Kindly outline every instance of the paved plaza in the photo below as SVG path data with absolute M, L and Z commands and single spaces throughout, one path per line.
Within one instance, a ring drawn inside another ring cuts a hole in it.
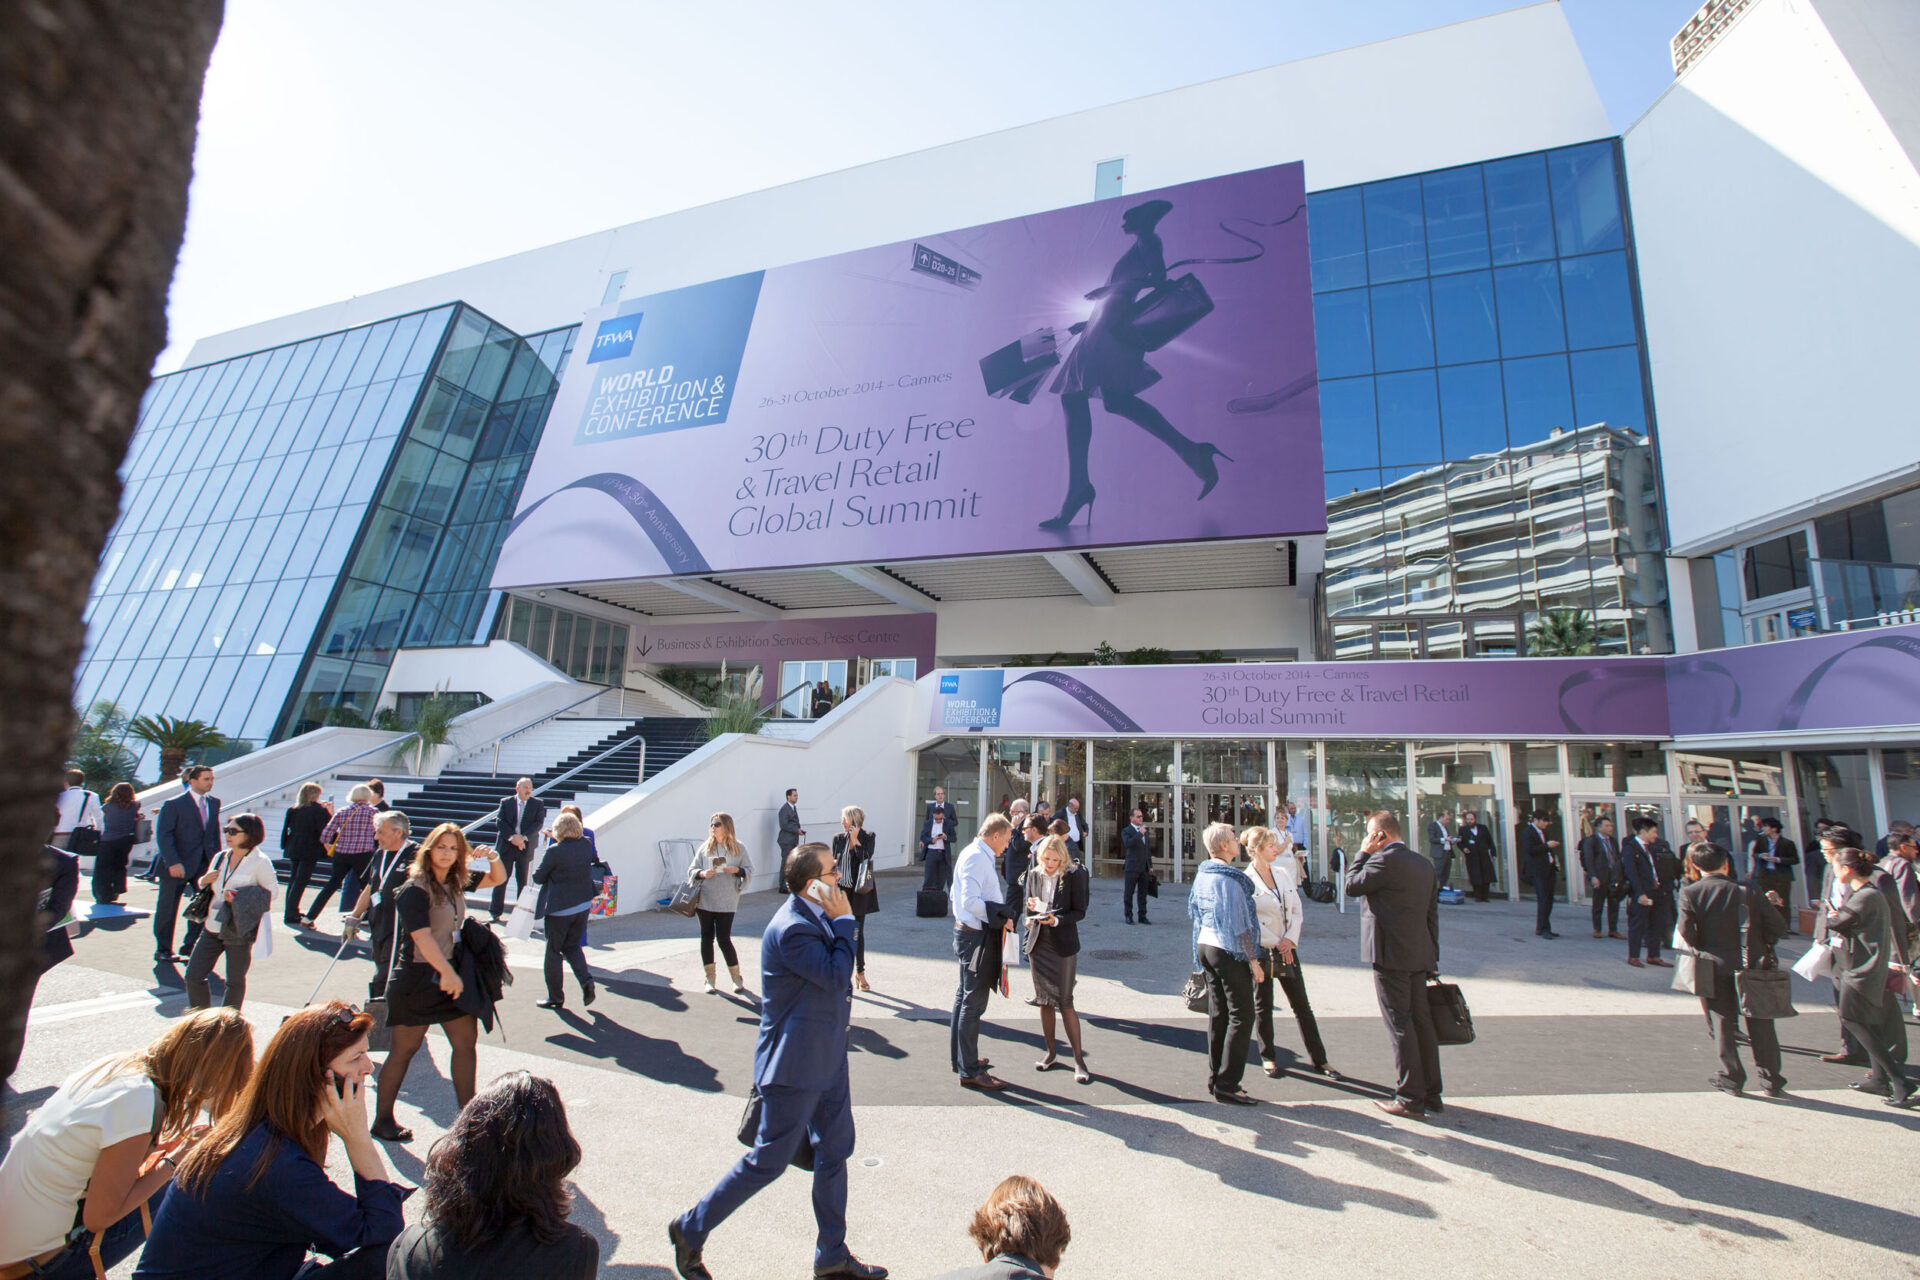
M 1165 886 L 1151 926 L 1123 925 L 1116 882 L 1095 881 L 1077 988 L 1095 1084 L 1077 1087 L 1069 1070 L 1035 1073 L 1039 1021 L 1024 969 L 990 1006 L 982 1047 L 1012 1088 L 996 1099 L 961 1090 L 947 1066 L 951 922 L 911 916 L 917 872 L 880 876 L 881 912 L 868 921 L 870 995 L 856 996 L 851 1068 L 859 1138 L 850 1173 L 850 1246 L 908 1280 L 975 1262 L 964 1223 L 991 1186 L 1013 1171 L 1036 1175 L 1065 1203 L 1075 1230 L 1063 1277 L 1236 1276 L 1307 1269 L 1325 1276 L 1700 1276 L 1920 1276 L 1920 1220 L 1911 1213 L 1917 1113 L 1894 1113 L 1846 1087 L 1861 1072 L 1817 1061 L 1839 1041 L 1826 989 L 1798 988 L 1799 1017 L 1780 1024 L 1791 1097 L 1730 1099 L 1707 1086 L 1717 1065 L 1696 1000 L 1669 991 L 1669 971 L 1627 967 L 1623 942 L 1590 939 L 1585 908 L 1557 908 L 1558 941 L 1535 940 L 1530 903 L 1442 907 L 1442 969 L 1464 986 L 1476 1017 L 1477 1043 L 1443 1051 L 1448 1110 L 1427 1124 L 1388 1120 L 1369 1104 L 1392 1074 L 1368 970 L 1358 962 L 1359 911 L 1310 904 L 1302 954 L 1310 993 L 1340 1080 L 1248 1073 L 1259 1109 L 1225 1107 L 1206 1099 L 1205 1019 L 1183 1007 L 1189 933 L 1180 886 Z M 541 1011 L 540 941 L 510 943 L 517 977 L 495 1033 L 481 1042 L 480 1079 L 520 1066 L 557 1081 L 584 1149 L 574 1218 L 601 1237 L 605 1277 L 671 1277 L 665 1222 L 694 1201 L 741 1151 L 733 1136 L 749 1081 L 757 1009 L 744 997 L 702 995 L 694 923 L 652 912 L 593 925 L 589 956 L 603 989 L 592 1010 Z M 145 1043 L 184 1005 L 176 968 L 155 969 L 145 920 L 125 930 L 91 932 L 38 989 L 23 1061 L 5 1095 L 8 1137 L 67 1074 L 96 1056 Z M 805 1176 L 788 1175 L 715 1233 L 706 1255 L 718 1279 L 808 1275 L 813 1230 Z M 317 982 L 338 939 L 282 932 L 250 976 L 247 1011 L 263 1039 Z M 417 1061 L 398 1112 L 417 1141 L 383 1149 L 402 1180 L 418 1181 L 427 1148 L 455 1113 L 442 1039 Z M 736 929 L 744 970 L 757 975 L 757 937 L 780 899 L 764 893 L 746 898 Z M 322 994 L 360 1000 L 371 963 L 350 949 Z M 147 906 L 152 889 L 136 882 L 130 904 Z M 1281 1043 L 1299 1044 L 1282 1006 Z

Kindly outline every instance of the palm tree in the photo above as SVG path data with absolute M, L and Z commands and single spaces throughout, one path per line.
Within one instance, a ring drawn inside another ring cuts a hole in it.
M 1576 608 L 1560 608 L 1541 613 L 1528 636 L 1529 651 L 1534 656 L 1585 656 L 1595 652 L 1598 635 L 1593 615 L 1588 611 Z
M 222 748 L 228 745 L 228 739 L 213 726 L 203 721 L 163 716 L 142 716 L 134 717 L 128 728 L 129 736 L 160 748 L 159 775 L 162 781 L 177 778 L 185 764 L 188 753 L 209 748 Z

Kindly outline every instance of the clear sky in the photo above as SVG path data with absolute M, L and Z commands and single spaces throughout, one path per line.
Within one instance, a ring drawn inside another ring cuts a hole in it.
M 327 0 L 230 0 L 207 81 L 187 236 L 170 303 L 171 344 L 157 368 L 174 369 L 198 337 L 681 208 L 979 134 L 1520 6 L 1506 0 L 960 0 Z M 1631 124 L 1672 79 L 1668 42 L 1700 0 L 1564 0 L 1564 8 L 1617 131 Z

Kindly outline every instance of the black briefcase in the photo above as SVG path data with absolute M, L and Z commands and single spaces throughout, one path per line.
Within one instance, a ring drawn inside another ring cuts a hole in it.
M 1426 992 L 1437 1041 L 1439 1045 L 1461 1045 L 1473 1043 L 1475 1035 L 1470 1011 L 1460 987 L 1455 984 L 1441 982 L 1435 977 L 1428 982 Z
M 949 900 L 946 891 L 936 889 L 930 890 L 924 889 L 917 892 L 916 901 L 916 916 L 922 918 L 934 918 L 943 917 L 949 914 Z
M 1149 871 L 1145 883 L 1145 890 L 1148 897 L 1157 899 L 1159 895 L 1159 879 L 1156 873 Z

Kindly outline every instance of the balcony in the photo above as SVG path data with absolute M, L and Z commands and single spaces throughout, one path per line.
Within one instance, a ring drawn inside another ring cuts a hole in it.
M 1815 558 L 1816 581 L 1820 584 L 1824 629 L 1838 631 L 1920 622 L 1920 565 Z

